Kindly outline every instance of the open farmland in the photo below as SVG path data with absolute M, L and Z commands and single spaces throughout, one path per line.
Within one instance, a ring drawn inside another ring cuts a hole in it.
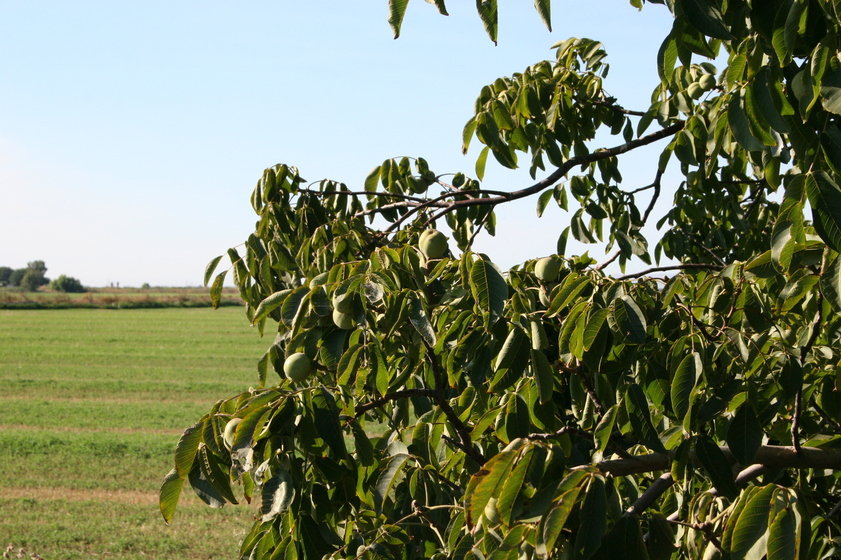
M 233 558 L 252 515 L 247 507 L 210 510 L 187 491 L 172 526 L 164 526 L 157 508 L 157 489 L 164 474 L 171 468 L 172 453 L 181 431 L 205 412 L 216 399 L 247 389 L 256 379 L 255 362 L 269 342 L 247 326 L 241 306 L 218 309 L 178 309 L 100 310 L 96 309 L 0 311 L 0 460 L 0 548 L 10 544 L 50 560 L 100 558 L 120 560 L 159 558 L 200 559 Z

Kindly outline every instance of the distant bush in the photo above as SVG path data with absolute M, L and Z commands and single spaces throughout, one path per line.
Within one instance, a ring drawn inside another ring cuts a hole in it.
M 0 266 L 0 286 L 4 286 L 9 284 L 9 280 L 13 272 L 12 268 L 5 266 Z
M 141 289 L 147 290 L 151 288 L 150 284 L 148 283 L 144 283 L 141 285 Z
M 78 279 L 65 275 L 61 275 L 50 283 L 50 288 L 56 291 L 68 293 L 82 293 L 87 291 Z
M 8 285 L 11 286 L 17 287 L 21 285 L 21 281 L 23 277 L 26 273 L 27 269 L 24 268 L 20 269 L 14 269 L 9 276 L 8 281 Z

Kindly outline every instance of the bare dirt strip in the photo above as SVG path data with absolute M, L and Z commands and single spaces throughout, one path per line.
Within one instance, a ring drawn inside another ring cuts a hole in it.
M 12 431 L 16 430 L 23 431 L 69 432 L 74 433 L 108 433 L 131 434 L 181 435 L 184 431 L 179 429 L 163 429 L 131 428 L 118 427 L 88 428 L 68 426 L 36 426 L 21 424 L 0 424 L 0 431 Z
M 171 402 L 186 405 L 205 406 L 210 407 L 214 401 L 204 399 L 200 400 L 191 400 L 174 397 L 171 399 L 157 397 L 153 399 L 104 398 L 59 397 L 55 396 L 43 396 L 11 395 L 0 397 L 0 402 L 5 401 L 55 402 L 70 403 L 103 403 L 120 405 L 127 404 L 158 404 L 162 402 Z
M 113 502 L 135 505 L 139 504 L 150 505 L 157 505 L 158 499 L 158 493 L 122 490 L 116 491 L 108 491 L 93 489 L 74 489 L 58 487 L 17 487 L 13 488 L 3 487 L 0 490 L 0 499 L 17 499 L 26 498 L 40 501 L 61 500 L 82 502 L 80 501 Z

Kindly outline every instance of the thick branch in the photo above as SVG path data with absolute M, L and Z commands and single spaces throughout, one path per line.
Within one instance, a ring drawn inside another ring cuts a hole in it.
M 754 459 L 754 464 L 776 469 L 794 468 L 799 469 L 818 469 L 841 470 L 841 449 L 824 449 L 809 447 L 801 447 L 799 452 L 792 446 L 777 446 L 767 445 L 759 448 Z M 666 470 L 670 468 L 671 459 L 670 455 L 662 453 L 655 453 L 622 459 L 603 461 L 594 466 L 604 473 L 619 476 Z M 732 463 L 738 462 L 728 448 L 724 446 L 720 449 Z
M 650 506 L 667 490 L 675 483 L 670 472 L 667 472 L 659 477 L 626 511 L 626 515 L 638 515 Z
M 446 385 L 446 374 L 442 369 L 435 356 L 433 349 L 428 343 L 424 342 L 427 351 L 426 356 L 432 368 L 435 379 L 439 390 L 433 391 L 432 396 L 434 402 L 439 406 L 449 422 L 452 426 L 459 438 L 460 442 L 452 441 L 472 459 L 480 465 L 484 464 L 485 460 L 483 454 L 476 449 L 473 444 L 469 429 L 459 417 L 450 405 L 446 397 L 441 391 Z

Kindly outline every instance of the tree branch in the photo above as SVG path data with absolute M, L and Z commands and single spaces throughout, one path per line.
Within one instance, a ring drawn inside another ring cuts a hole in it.
M 661 181 L 664 170 L 658 169 L 656 173 L 654 181 L 648 186 L 654 188 L 654 193 L 642 217 L 642 224 L 646 223 L 660 195 L 661 189 Z
M 799 454 L 793 446 L 780 446 L 766 445 L 759 448 L 754 459 L 754 464 L 774 469 L 785 469 L 789 468 L 802 469 L 818 469 L 841 470 L 841 449 L 825 449 L 810 447 L 801 447 Z M 604 473 L 616 476 L 624 476 L 641 473 L 666 470 L 670 468 L 672 458 L 669 454 L 659 453 L 650 454 L 620 459 L 603 461 L 593 466 Z M 731 463 L 738 463 L 727 446 L 719 447 Z
M 454 196 L 472 194 L 470 191 L 452 191 L 421 203 L 405 201 L 389 205 L 390 208 L 402 207 L 410 210 L 388 227 L 384 233 L 392 233 L 412 216 L 428 208 L 442 208 L 430 218 L 431 223 L 458 208 L 468 206 L 493 206 L 534 195 L 553 185 L 575 167 L 581 166 L 611 158 L 674 135 L 683 128 L 685 123 L 681 121 L 653 133 L 617 146 L 570 158 L 547 177 L 528 187 L 511 192 L 483 190 L 475 191 L 477 195 L 460 200 L 455 200 L 445 203 L 443 201 Z M 365 211 L 371 213 L 376 211 Z
M 364 404 L 357 405 L 354 410 L 356 418 L 371 410 L 378 408 L 391 401 L 417 396 L 433 397 L 438 391 L 433 389 L 416 388 L 414 389 L 407 389 L 385 394 L 384 396 Z
M 660 476 L 625 512 L 626 515 L 638 515 L 653 504 L 660 496 L 674 484 L 674 479 L 669 471 Z
M 638 278 L 649 274 L 655 272 L 678 270 L 680 271 L 687 270 L 719 270 L 721 267 L 717 265 L 702 263 L 683 263 L 685 264 L 658 267 L 654 267 L 635 273 L 628 274 L 615 278 L 618 280 L 624 280 Z

